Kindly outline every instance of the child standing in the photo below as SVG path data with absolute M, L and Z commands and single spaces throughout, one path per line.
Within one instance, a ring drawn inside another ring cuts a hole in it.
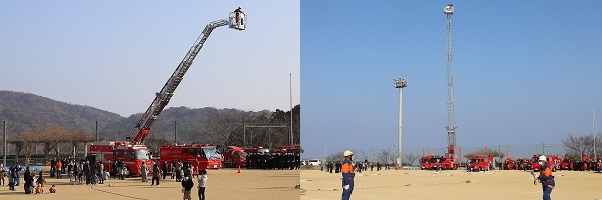
M 198 180 L 198 195 L 200 200 L 205 200 L 205 190 L 207 179 L 208 179 L 206 170 L 200 170 L 199 169 L 197 178 Z

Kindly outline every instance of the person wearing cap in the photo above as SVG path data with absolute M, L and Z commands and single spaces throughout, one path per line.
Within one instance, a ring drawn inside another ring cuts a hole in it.
M 543 155 L 541 155 L 538 160 L 541 167 L 540 168 L 540 176 L 539 174 L 538 179 L 542 184 L 543 196 L 543 200 L 551 200 L 551 193 L 555 186 L 554 176 L 552 175 L 552 171 L 548 165 L 546 163 L 547 158 Z
M 343 152 L 345 159 L 342 164 L 341 170 L 343 179 L 342 180 L 342 186 L 343 190 L 342 195 L 342 200 L 348 200 L 350 197 L 353 191 L 354 185 L 354 179 L 355 175 L 354 170 L 354 165 L 352 161 L 353 156 L 353 152 L 347 150 Z

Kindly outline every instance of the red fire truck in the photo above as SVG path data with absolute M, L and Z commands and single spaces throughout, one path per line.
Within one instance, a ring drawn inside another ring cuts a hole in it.
M 430 160 L 433 156 L 429 155 L 425 155 L 427 156 L 422 156 L 419 161 L 419 165 L 421 170 L 430 169 L 431 167 L 429 162 Z
M 491 156 L 486 157 L 488 156 L 476 155 L 478 156 L 471 157 L 469 160 L 468 165 L 469 171 L 484 171 L 489 170 L 490 167 L 493 163 L 493 157 Z
M 222 155 L 215 144 L 206 144 L 201 146 L 206 156 L 207 162 L 207 168 L 210 169 L 216 169 L 223 168 L 223 164 Z
M 441 170 L 454 170 L 458 168 L 459 166 L 459 164 L 454 162 L 452 157 L 448 155 L 444 156 L 434 156 L 429 159 L 429 164 L 427 169 L 435 169 L 438 164 Z
M 223 159 L 223 163 L 224 167 L 241 167 L 246 166 L 246 158 L 248 154 L 240 147 L 236 146 L 229 146 L 223 150 L 222 153 Z
M 104 165 L 104 169 L 106 169 L 112 174 L 116 174 L 113 164 L 117 161 L 123 160 L 125 164 L 126 176 L 135 175 L 140 175 L 140 170 L 142 163 L 146 163 L 152 171 L 151 163 L 152 165 L 152 160 L 150 160 L 148 151 L 145 145 L 137 145 L 129 143 L 130 142 L 121 141 L 119 142 L 104 142 L 94 143 L 90 144 L 89 151 L 89 155 L 94 156 L 97 163 L 101 163 Z
M 511 158 L 506 158 L 502 166 L 502 169 L 505 170 L 516 170 L 517 168 L 517 166 L 516 161 L 515 161 Z
M 530 159 L 526 158 L 520 158 L 516 160 L 516 169 L 519 170 L 530 170 L 532 169 Z
M 202 48 L 204 43 L 214 29 L 225 25 L 237 30 L 246 30 L 246 16 L 239 8 L 230 13 L 230 18 L 218 20 L 207 24 L 201 35 L 199 37 L 163 87 L 160 92 L 155 93 L 155 98 L 146 111 L 134 126 L 129 135 L 129 136 L 136 135 L 131 141 L 123 141 L 103 143 L 92 143 L 89 148 L 90 156 L 95 157 L 104 164 L 106 169 L 114 171 L 111 164 L 122 159 L 124 160 L 127 174 L 139 174 L 140 163 L 144 162 L 151 163 L 147 154 L 147 149 L 144 143 L 145 137 L 149 135 L 152 126 L 160 114 L 168 104 L 178 86 L 197 55 Z
M 202 145 L 198 144 L 194 144 L 192 145 L 168 145 L 160 147 L 160 163 L 167 163 L 167 169 L 171 169 L 171 163 L 174 161 L 180 161 L 183 163 L 187 163 L 194 167 L 194 169 L 208 169 L 208 161 L 205 153 L 202 147 Z
M 549 155 L 551 156 L 546 156 L 546 165 L 550 167 L 553 170 L 551 171 L 556 171 L 557 168 L 560 161 L 559 157 L 555 155 Z M 532 170 L 537 171 L 538 171 L 541 169 L 541 165 L 539 163 L 539 156 L 542 156 L 540 155 L 533 155 L 531 160 L 531 164 Z
M 273 149 L 277 152 L 286 153 L 295 153 L 293 154 L 297 155 L 301 153 L 301 147 L 298 145 L 295 145 L 291 146 L 278 146 Z
M 570 158 L 566 157 L 562 160 L 560 169 L 565 170 L 574 170 L 575 168 L 575 160 L 572 158 Z

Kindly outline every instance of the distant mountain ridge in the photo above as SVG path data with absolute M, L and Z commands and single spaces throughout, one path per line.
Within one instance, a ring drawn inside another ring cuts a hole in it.
M 17 135 L 23 130 L 34 128 L 46 124 L 50 124 L 79 129 L 94 134 L 97 120 L 98 124 L 99 138 L 107 140 L 123 140 L 128 135 L 136 121 L 140 119 L 142 113 L 134 114 L 126 118 L 114 113 L 89 106 L 77 105 L 59 101 L 29 93 L 9 91 L 0 91 L 0 121 L 7 121 L 10 137 Z M 236 109 L 196 108 L 173 107 L 164 110 L 153 126 L 149 138 L 155 138 L 171 140 L 174 136 L 174 129 L 177 125 L 178 135 L 178 141 L 210 142 L 216 140 L 216 118 L 226 119 L 226 124 L 236 124 L 233 116 L 249 115 L 254 117 L 263 116 L 270 119 L 272 112 L 267 110 L 255 112 L 249 112 Z

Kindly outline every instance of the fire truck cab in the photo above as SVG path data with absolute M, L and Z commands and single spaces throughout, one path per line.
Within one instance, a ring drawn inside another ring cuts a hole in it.
M 201 145 L 207 159 L 207 168 L 210 169 L 216 169 L 223 168 L 223 163 L 222 154 L 219 150 L 216 145 L 212 144 L 205 144 Z
M 236 146 L 229 146 L 223 150 L 222 153 L 223 159 L 223 163 L 224 167 L 241 167 L 246 166 L 247 153 L 240 147 Z
M 469 159 L 468 168 L 469 170 L 467 171 L 488 171 L 491 166 L 493 161 L 493 157 L 492 156 L 488 156 L 478 155 Z
M 515 161 L 511 158 L 506 158 L 502 166 L 502 169 L 505 170 L 516 170 L 517 168 L 517 166 L 516 161 Z
M 150 155 L 145 145 L 134 145 L 124 141 L 119 141 L 117 142 L 102 142 L 94 143 L 90 144 L 89 149 L 89 156 L 92 156 L 96 158 L 96 162 L 103 164 L 104 169 L 106 169 L 112 174 L 116 174 L 116 167 L 114 164 L 118 161 L 124 160 L 126 172 L 126 176 L 136 175 L 140 175 L 141 166 L 143 162 L 148 166 L 150 170 L 149 173 L 152 172 L 152 160 L 150 159 Z
M 419 161 L 419 165 L 421 170 L 430 169 L 430 161 L 429 163 L 430 159 L 434 156 L 428 155 L 426 156 L 422 156 Z

